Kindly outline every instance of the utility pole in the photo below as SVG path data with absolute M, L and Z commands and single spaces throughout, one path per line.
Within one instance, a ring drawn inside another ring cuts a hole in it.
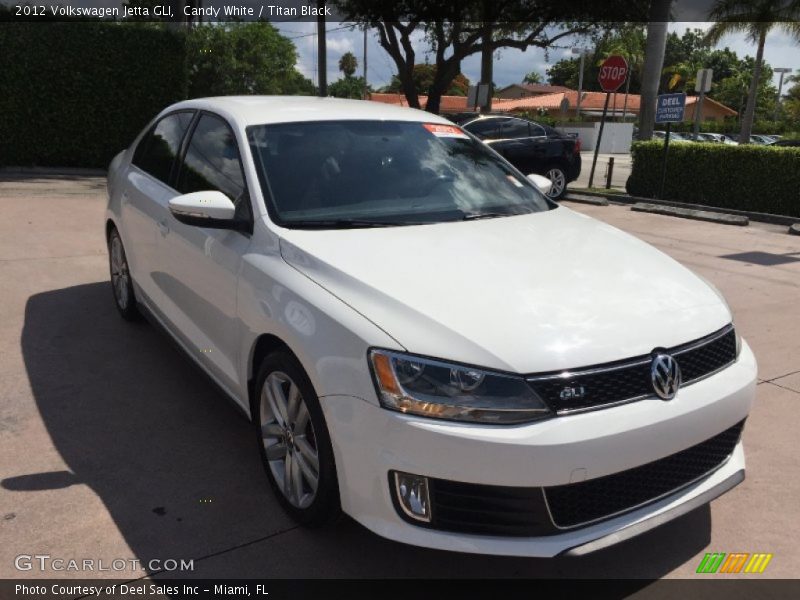
M 366 100 L 368 99 L 367 68 L 367 25 L 364 26 L 363 45 L 363 99 Z
M 782 89 L 784 80 L 784 74 L 793 72 L 791 68 L 773 68 L 773 72 L 780 73 L 779 83 L 777 96 L 775 109 L 773 118 L 774 122 L 778 120 L 778 115 L 781 102 Z
M 318 95 L 325 98 L 328 94 L 327 87 L 326 39 L 325 0 L 317 0 L 318 13 L 317 20 L 318 54 Z
M 584 67 L 585 57 L 587 50 L 584 48 L 572 48 L 571 51 L 574 54 L 580 54 L 579 73 L 579 78 L 577 99 L 576 106 L 576 115 L 578 119 L 580 119 L 581 103 L 582 97 L 583 83 Z

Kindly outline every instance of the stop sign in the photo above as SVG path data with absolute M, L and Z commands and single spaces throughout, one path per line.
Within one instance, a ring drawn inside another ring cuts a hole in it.
M 628 66 L 624 57 L 617 55 L 612 55 L 603 62 L 599 71 L 598 80 L 604 92 L 614 92 L 620 87 L 627 77 L 628 71 Z

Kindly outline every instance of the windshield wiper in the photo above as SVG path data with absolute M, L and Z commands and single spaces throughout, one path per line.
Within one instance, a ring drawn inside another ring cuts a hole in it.
M 500 212 L 492 212 L 488 212 L 472 213 L 465 213 L 462 218 L 462 220 L 474 220 L 500 217 L 511 216 L 520 213 Z
M 292 221 L 286 222 L 287 226 L 295 228 L 324 229 L 341 229 L 360 228 L 387 227 L 424 224 L 420 222 L 402 221 L 380 221 L 357 219 L 322 219 L 320 220 L 310 220 Z

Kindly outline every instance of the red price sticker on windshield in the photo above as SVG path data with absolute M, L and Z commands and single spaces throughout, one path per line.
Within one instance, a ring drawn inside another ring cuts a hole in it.
M 457 126 L 432 123 L 424 123 L 423 127 L 437 137 L 454 138 L 469 139 L 469 137 Z

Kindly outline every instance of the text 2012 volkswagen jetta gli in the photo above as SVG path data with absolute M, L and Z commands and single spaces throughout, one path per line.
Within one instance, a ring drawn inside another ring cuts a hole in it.
M 109 167 L 106 225 L 114 299 L 123 317 L 133 318 L 140 309 L 156 320 L 252 419 L 267 476 L 283 507 L 302 524 L 321 524 L 342 510 L 381 536 L 421 546 L 480 553 L 538 556 L 586 552 L 630 537 L 713 499 L 744 479 L 741 432 L 755 393 L 756 360 L 737 334 L 726 301 L 709 284 L 654 248 L 616 229 L 546 200 L 534 183 L 486 146 L 444 119 L 424 112 L 367 102 L 312 98 L 233 97 L 184 101 L 163 111 Z

